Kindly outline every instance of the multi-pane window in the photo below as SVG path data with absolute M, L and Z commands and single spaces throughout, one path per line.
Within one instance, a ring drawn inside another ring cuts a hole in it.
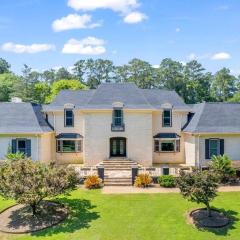
M 169 171 L 170 172 L 168 167 L 165 167 L 162 169 L 163 175 L 169 175 Z
M 122 109 L 114 109 L 113 112 L 113 125 L 116 126 L 122 126 L 123 124 L 123 113 Z
M 26 154 L 27 150 L 26 145 L 26 140 L 19 140 L 21 139 L 17 140 L 17 151 L 22 153 Z
M 209 154 L 210 158 L 215 155 L 216 156 L 220 154 L 220 143 L 219 139 L 209 139 Z
M 64 119 L 65 123 L 65 127 L 73 127 L 74 125 L 74 117 L 73 110 L 71 109 L 65 109 L 65 121 Z
M 172 125 L 172 113 L 171 109 L 165 109 L 163 112 L 162 123 L 163 127 L 171 127 Z
M 67 153 L 76 152 L 80 152 L 82 151 L 81 146 L 81 140 L 57 140 L 57 152 L 69 152 Z
M 180 152 L 180 141 L 179 139 L 176 139 L 172 140 L 155 140 L 154 143 L 154 151 L 157 152 Z

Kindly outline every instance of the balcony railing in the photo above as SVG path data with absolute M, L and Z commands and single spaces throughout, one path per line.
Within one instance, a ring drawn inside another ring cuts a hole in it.
M 125 131 L 125 124 L 119 125 L 117 125 L 111 124 L 111 131 L 116 132 L 121 132 Z

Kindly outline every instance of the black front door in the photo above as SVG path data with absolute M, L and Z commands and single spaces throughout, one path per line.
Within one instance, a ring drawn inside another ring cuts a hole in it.
M 118 138 L 111 138 L 110 141 L 110 157 L 125 157 L 126 155 L 126 139 L 124 138 L 120 138 L 120 137 Z

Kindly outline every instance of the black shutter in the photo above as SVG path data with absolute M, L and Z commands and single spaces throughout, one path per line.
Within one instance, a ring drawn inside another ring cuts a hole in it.
M 17 149 L 17 140 L 16 139 L 12 139 L 12 153 L 16 153 Z
M 205 159 L 210 159 L 209 152 L 209 139 L 205 139 Z
M 220 139 L 220 155 L 224 155 L 224 139 Z
M 31 140 L 27 139 L 26 142 L 26 155 L 27 157 L 31 157 Z

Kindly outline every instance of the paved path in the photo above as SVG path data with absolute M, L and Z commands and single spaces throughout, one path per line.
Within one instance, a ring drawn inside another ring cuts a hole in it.
M 148 193 L 178 193 L 180 192 L 178 188 L 164 188 L 156 186 L 148 188 L 140 188 L 129 186 L 123 186 L 125 187 L 117 186 L 106 186 L 102 189 L 102 193 L 105 194 L 129 194 Z M 218 191 L 221 192 L 240 192 L 240 186 L 221 186 L 223 187 L 219 187 Z

